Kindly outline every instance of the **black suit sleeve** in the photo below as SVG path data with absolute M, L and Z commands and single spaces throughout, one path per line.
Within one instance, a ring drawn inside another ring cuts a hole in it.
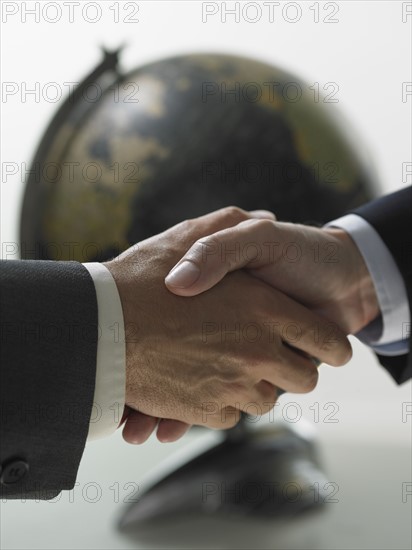
M 97 305 L 94 283 L 85 267 L 75 262 L 28 261 L 0 261 L 1 312 L 1 352 L 0 383 L 1 401 L 0 493 L 3 498 L 30 498 L 51 499 L 62 490 L 73 488 L 87 436 L 94 392 L 98 328 Z
M 412 243 L 411 231 L 412 217 L 412 187 L 408 187 L 392 194 L 382 197 L 359 208 L 352 212 L 362 217 L 376 230 L 390 251 L 398 267 L 404 281 L 407 293 L 410 311 L 412 311 Z M 409 327 L 405 326 L 402 331 L 406 335 L 409 331 L 409 354 L 395 357 L 378 355 L 379 361 L 390 373 L 399 384 L 412 377 L 412 340 Z

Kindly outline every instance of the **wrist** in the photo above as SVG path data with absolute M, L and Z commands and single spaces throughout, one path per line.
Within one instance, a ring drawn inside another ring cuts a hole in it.
M 373 280 L 364 259 L 355 242 L 347 232 L 341 229 L 335 228 L 325 228 L 325 231 L 333 238 L 337 240 L 342 251 L 341 259 L 344 263 L 341 270 L 347 280 L 345 285 L 346 293 L 342 300 L 343 309 L 342 313 L 349 321 L 349 331 L 353 334 L 359 331 L 365 327 L 379 316 L 380 312 L 379 302 Z

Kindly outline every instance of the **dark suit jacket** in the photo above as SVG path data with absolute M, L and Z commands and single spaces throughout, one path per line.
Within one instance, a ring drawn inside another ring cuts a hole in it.
M 412 221 L 412 187 L 408 187 L 397 192 L 384 196 L 365 205 L 352 212 L 362 217 L 375 228 L 391 253 L 399 269 L 405 283 L 410 311 L 412 311 L 412 237 L 411 233 Z M 399 384 L 407 380 L 412 376 L 412 353 L 406 355 L 391 357 L 378 355 L 379 361 L 390 373 Z M 409 332 L 409 348 L 412 352 L 412 342 L 410 327 L 405 326 L 401 328 L 406 336 Z
M 0 495 L 9 498 L 21 497 L 51 499 L 62 490 L 73 488 L 87 436 L 94 392 L 97 342 L 97 304 L 94 284 L 88 272 L 81 264 L 75 262 L 27 261 L 1 261 L 0 268 L 1 307 L 1 358 L 0 381 L 1 402 Z

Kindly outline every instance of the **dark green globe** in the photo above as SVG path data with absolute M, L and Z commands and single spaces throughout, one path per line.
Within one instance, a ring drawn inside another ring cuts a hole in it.
M 112 257 L 132 244 L 161 231 L 180 221 L 229 205 L 236 205 L 248 210 L 264 208 L 274 211 L 279 220 L 323 223 L 372 198 L 375 194 L 369 171 L 313 88 L 277 68 L 254 60 L 226 55 L 188 55 L 162 60 L 142 67 L 126 75 L 118 74 L 116 53 L 106 53 L 103 61 L 65 102 L 50 125 L 38 149 L 26 187 L 21 220 L 21 257 L 60 260 L 101 261 Z

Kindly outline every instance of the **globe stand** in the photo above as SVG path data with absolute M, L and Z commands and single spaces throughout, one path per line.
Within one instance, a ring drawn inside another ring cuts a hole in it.
M 142 524 L 176 515 L 195 513 L 218 515 L 254 516 L 271 518 L 290 517 L 322 506 L 326 497 L 324 490 L 327 480 L 320 468 L 313 437 L 300 433 L 285 422 L 253 428 L 244 416 L 237 426 L 225 432 L 224 440 L 177 469 L 156 483 L 146 491 L 133 497 L 133 504 L 129 506 L 120 519 L 119 528 L 126 531 Z

